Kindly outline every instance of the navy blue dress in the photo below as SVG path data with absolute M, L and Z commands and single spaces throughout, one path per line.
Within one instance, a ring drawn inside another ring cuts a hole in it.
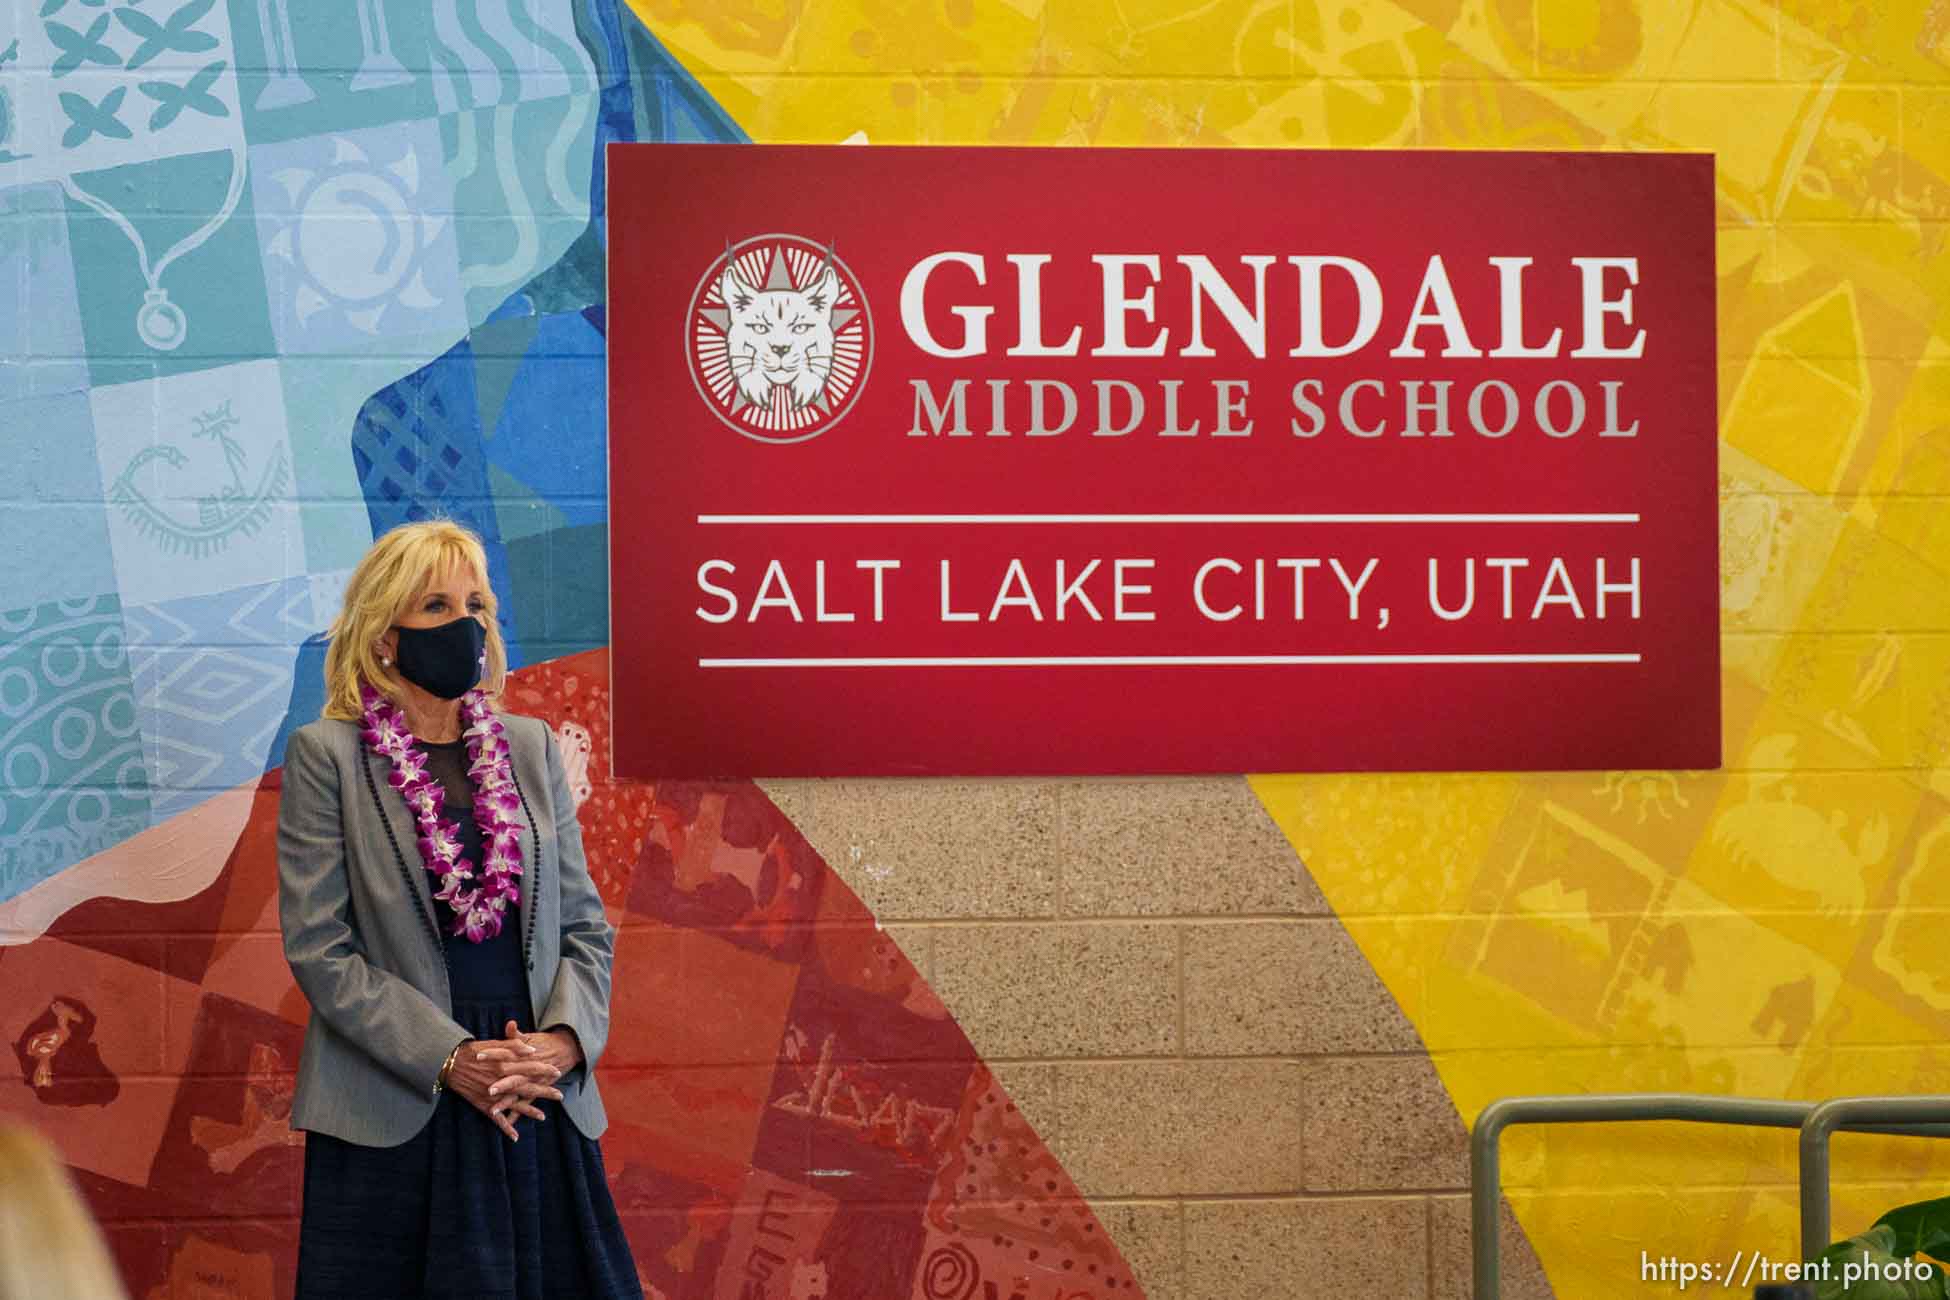
M 493 1122 L 452 1091 L 442 1091 L 433 1116 L 417 1135 L 397 1147 L 366 1147 L 313 1131 L 307 1135 L 296 1300 L 431 1300 L 435 1297 L 466 1297 L 470 1300 L 642 1300 L 642 1289 L 607 1184 L 599 1145 L 583 1135 L 553 1100 L 536 1102 L 547 1121 L 515 1116 L 520 1142 L 510 1142 Z M 479 944 L 451 935 L 444 940 L 456 1021 L 475 1037 L 498 1040 L 510 1018 L 525 1032 L 533 1030 L 517 913 L 510 913 L 497 937 Z M 481 862 L 481 834 L 466 803 L 464 741 L 421 745 L 448 789 L 447 814 L 458 821 L 469 862 Z M 437 916 L 450 917 L 445 904 L 436 902 Z

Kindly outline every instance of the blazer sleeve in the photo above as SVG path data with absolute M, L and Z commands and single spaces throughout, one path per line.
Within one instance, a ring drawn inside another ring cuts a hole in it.
M 338 773 L 330 754 L 301 728 L 288 737 L 277 833 L 280 919 L 285 956 L 312 1009 L 334 1030 L 411 1085 L 430 1094 L 448 1053 L 471 1034 L 415 986 L 367 961 L 353 926 Z
M 555 829 L 560 898 L 561 954 L 556 975 L 539 1026 L 545 1029 L 562 1025 L 574 1031 L 584 1057 L 582 1068 L 592 1072 L 605 1047 L 609 1028 L 609 1014 L 615 930 L 606 919 L 603 902 L 587 869 L 580 828 L 565 769 L 552 729 L 544 725 L 545 765 Z

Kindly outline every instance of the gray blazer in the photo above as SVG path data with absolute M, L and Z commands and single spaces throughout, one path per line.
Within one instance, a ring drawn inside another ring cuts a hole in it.
M 390 762 L 365 748 L 358 723 L 323 718 L 292 731 L 286 748 L 278 832 L 280 916 L 285 956 L 312 1009 L 299 1068 L 291 1124 L 364 1145 L 393 1147 L 422 1129 L 436 1107 L 435 1080 L 451 1049 L 470 1035 L 451 1015 L 452 999 L 440 936 L 445 904 L 437 913 L 412 814 L 388 779 Z M 586 1062 L 559 1079 L 563 1112 L 592 1140 L 606 1129 L 606 1115 L 592 1072 L 606 1043 L 614 935 L 585 864 L 579 825 L 554 734 L 541 719 L 503 713 L 513 772 L 524 810 L 522 944 L 535 1027 L 568 1026 L 578 1037 Z

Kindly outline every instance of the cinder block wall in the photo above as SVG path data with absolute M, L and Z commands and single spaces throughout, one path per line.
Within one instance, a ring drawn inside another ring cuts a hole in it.
M 1053 782 L 767 781 L 764 788 L 867 904 L 924 974 L 1095 1208 L 1153 1297 L 1362 1294 L 1467 1295 L 1467 1163 L 1463 1127 L 1416 1033 L 1247 783 L 1239 777 Z M 1548 1294 L 1517 1237 L 1509 1295 Z
M 934 995 L 966 1039 L 927 1049 L 990 1068 L 1050 1153 L 1049 1205 L 1081 1195 L 1146 1296 L 1466 1295 L 1463 1122 L 1496 1094 L 1628 1087 L 1796 1096 L 1941 1088 L 1950 986 L 1933 909 L 1950 862 L 1950 365 L 1950 9 L 1725 0 L 1366 4 L 634 0 L 437 0 L 431 5 L 176 4 L 189 35 L 151 51 L 119 1 L 0 15 L 0 430 L 13 468 L 0 490 L 0 1035 L 16 1049 L 0 1109 L 54 1134 L 103 1218 L 138 1296 L 275 1295 L 290 1273 L 299 1150 L 283 1121 L 304 1011 L 277 954 L 270 840 L 283 735 L 317 712 L 318 639 L 348 568 L 377 529 L 440 508 L 486 533 L 521 675 L 513 706 L 547 717 L 591 783 L 581 811 L 597 879 L 624 928 L 618 1014 L 645 1027 L 726 971 L 730 1022 L 791 991 L 780 970 L 841 970 L 834 955 L 753 960 L 664 885 L 672 860 L 741 880 L 748 848 L 815 878 L 877 972 L 860 1023 L 928 1024 Z M 590 241 L 591 163 L 604 139 L 788 141 L 1714 150 L 1718 159 L 1725 773 L 767 784 L 781 821 L 735 789 L 708 796 L 746 810 L 721 859 L 693 862 L 698 792 L 611 784 L 605 772 L 601 246 Z M 1678 1293 L 1643 1279 L 1641 1251 L 1692 1259 L 1793 1250 L 1792 1144 L 1781 1136 L 1660 1130 L 1513 1136 L 1508 1147 L 1510 1296 Z M 652 1285 L 723 1266 L 767 1149 L 745 1129 L 792 1038 L 730 1044 L 692 1015 L 680 1059 L 659 1059 L 650 1033 L 612 1062 L 611 1177 Z M 1912 1143 L 1849 1139 L 1838 1145 L 1838 1227 L 1941 1187 L 1946 1158 Z M 766 1294 L 848 1294 L 844 1270 L 822 1263 Z M 905 1039 L 866 1066 L 908 1081 Z M 711 1082 L 673 1102 L 673 1076 Z

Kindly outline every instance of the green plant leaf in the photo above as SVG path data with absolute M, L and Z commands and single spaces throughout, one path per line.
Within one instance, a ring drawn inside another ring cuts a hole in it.
M 1886 1224 L 1879 1224 L 1862 1234 L 1831 1246 L 1818 1257 L 1825 1267 L 1825 1274 L 1816 1284 L 1816 1300 L 1950 1300 L 1950 1284 L 1942 1267 L 1898 1252 L 1898 1230 Z
M 1893 1248 L 1900 1257 L 1920 1253 L 1938 1260 L 1950 1259 L 1950 1196 L 1903 1206 L 1888 1212 L 1877 1221 L 1878 1225 L 1891 1227 L 1895 1235 Z

